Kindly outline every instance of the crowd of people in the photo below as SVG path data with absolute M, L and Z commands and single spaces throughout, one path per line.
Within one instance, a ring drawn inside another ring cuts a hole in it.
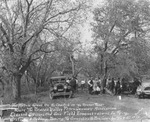
M 73 79 L 69 79 L 68 78 L 67 83 L 71 85 L 72 87 L 73 92 L 77 92 L 79 88 L 82 91 L 86 91 L 87 88 L 90 95 L 91 94 L 99 94 L 103 93 L 108 92 L 115 95 L 121 94 L 122 88 L 123 86 L 120 78 L 116 79 L 112 78 L 105 79 L 105 78 L 102 79 L 98 78 L 94 78 L 96 79 L 92 78 L 88 79 L 79 81 L 75 78 L 71 78 Z
M 106 91 L 113 94 L 117 95 L 121 93 L 121 89 L 122 85 L 121 87 L 121 81 L 119 77 L 116 81 L 114 78 L 104 79 L 97 79 L 99 78 L 93 79 L 92 78 L 87 82 L 88 84 L 88 88 L 89 94 L 96 94 L 105 93 Z M 105 81 L 102 81 L 103 80 Z

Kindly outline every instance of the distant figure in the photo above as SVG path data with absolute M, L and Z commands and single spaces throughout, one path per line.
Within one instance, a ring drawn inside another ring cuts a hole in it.
M 81 90 L 84 91 L 85 87 L 85 80 L 82 80 L 81 83 Z
M 102 82 L 100 78 L 98 80 L 97 86 L 98 84 L 99 88 L 101 88 L 101 84 Z
M 73 95 L 76 91 L 76 81 L 75 77 L 73 77 L 70 82 L 71 87 L 73 92 Z
M 106 81 L 106 86 L 110 91 L 111 82 L 111 78 L 108 78 Z
M 97 85 L 97 80 L 93 80 L 93 91 L 96 91 Z
M 98 95 L 100 92 L 100 86 L 98 86 L 98 79 L 95 79 L 93 82 L 93 89 L 92 93 Z
M 69 84 L 70 84 L 70 80 L 69 78 L 65 81 Z
M 77 78 L 76 81 L 76 92 L 78 92 L 79 82 Z
M 120 79 L 119 77 L 115 87 L 115 95 L 121 94 L 120 93 Z
M 97 86 L 96 91 L 97 96 L 99 94 L 100 94 L 101 89 L 99 88 L 101 87 Z
M 88 82 L 88 86 L 89 94 L 91 94 L 93 89 L 93 82 L 92 77 Z
M 134 78 L 134 82 L 132 83 L 133 89 L 132 93 L 135 94 L 138 87 L 139 85 L 140 87 L 141 83 L 139 79 L 138 78 Z
M 113 94 L 114 92 L 114 87 L 115 85 L 114 78 L 112 78 L 110 89 Z

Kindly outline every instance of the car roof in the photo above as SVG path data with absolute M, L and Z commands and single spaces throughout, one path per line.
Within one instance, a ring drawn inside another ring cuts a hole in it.
M 53 77 L 49 78 L 52 80 L 59 79 L 65 79 L 67 77 L 65 76 L 55 76 L 57 77 Z
M 140 84 L 144 87 L 146 87 L 150 86 L 150 82 L 142 82 L 142 84 Z

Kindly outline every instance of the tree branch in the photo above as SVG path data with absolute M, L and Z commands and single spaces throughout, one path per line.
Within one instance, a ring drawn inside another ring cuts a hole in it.
M 21 13 L 21 14 L 23 21 L 25 21 L 25 17 L 22 9 L 22 4 L 20 0 L 18 0 L 18 6 Z
M 32 38 L 39 35 L 39 32 L 40 34 L 43 29 L 43 27 L 39 27 L 39 29 L 31 36 L 29 37 L 31 38 L 29 38 L 24 42 L 22 46 L 21 53 L 23 54 L 27 44 Z
M 7 43 L 11 52 L 15 52 L 14 51 L 12 44 L 11 45 L 9 37 L 6 32 L 7 31 L 3 28 L 2 24 L 0 24 L 0 28 L 7 41 Z M 4 42 L 3 41 L 3 43 L 4 43 Z
M 109 32 L 109 35 L 111 33 L 114 28 L 116 24 L 116 21 L 115 21 Z
M 30 8 L 32 4 L 33 0 L 30 1 L 30 2 L 27 0 L 26 0 L 27 6 L 26 14 L 25 18 L 24 29 L 24 34 L 23 34 L 25 38 L 27 33 L 27 28 L 29 24 L 29 17 L 30 13 L 28 12 L 30 12 Z
M 48 12 L 49 14 L 50 8 L 52 5 L 53 0 L 49 1 L 49 0 L 47 2 L 46 8 L 45 15 L 42 21 L 42 25 L 46 20 Z
M 9 18 L 11 21 L 9 22 L 12 22 L 12 18 L 10 10 L 8 6 L 7 0 L 3 0 L 5 1 L 5 5 L 8 13 L 9 14 Z
M 113 54 L 115 53 L 116 54 L 115 51 L 116 53 L 116 50 L 121 46 L 119 45 L 123 38 L 124 38 L 131 32 L 129 31 L 121 37 L 118 42 L 116 48 L 114 48 L 114 50 L 110 53 Z M 117 52 L 119 52 L 118 50 Z
M 9 36 L 8 36 L 6 31 L 3 27 L 1 22 L 0 27 L 0 28 L 7 41 L 8 43 L 9 41 Z
M 50 53 L 54 52 L 56 50 L 52 50 L 48 51 L 42 50 L 42 47 L 46 44 L 43 44 L 39 47 L 41 48 L 35 51 L 31 54 L 30 55 L 29 57 L 31 58 L 32 56 L 39 52 Z M 46 43 L 49 44 L 51 42 Z
M 47 25 L 50 21 L 52 19 L 60 15 L 63 15 L 68 13 L 74 11 L 78 10 L 80 8 L 80 4 L 78 7 L 70 9 L 70 10 L 63 11 L 58 13 L 47 19 L 44 25 Z

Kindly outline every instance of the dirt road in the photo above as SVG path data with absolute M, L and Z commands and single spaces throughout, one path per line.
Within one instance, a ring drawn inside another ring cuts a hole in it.
M 149 98 L 143 99 L 139 99 L 137 98 L 133 95 L 116 96 L 111 96 L 106 94 L 104 95 L 91 95 L 84 93 L 77 93 L 74 98 L 69 99 L 65 98 L 59 98 L 52 100 L 49 99 L 48 95 L 42 98 L 42 101 L 49 104 L 67 104 L 76 104 L 74 105 L 80 104 L 80 107 L 83 107 L 81 106 L 88 108 L 90 105 L 95 104 L 94 109 L 90 110 L 92 111 L 79 112 L 75 112 L 78 113 L 78 116 L 74 114 L 74 116 L 72 117 L 76 118 L 76 116 L 79 119 L 71 119 L 77 122 L 87 121 L 92 122 L 115 122 L 150 122 L 150 113 L 150 100 Z M 99 107 L 101 109 L 98 109 L 98 108 L 96 105 L 102 105 Z M 108 110 L 102 110 L 101 108 L 105 108 Z M 85 118 L 90 118 L 91 116 L 91 120 L 89 119 L 85 120 Z M 86 117 L 81 120 L 79 118 Z M 114 108 L 115 110 L 110 109 L 110 108 Z M 84 106 L 84 104 L 86 105 L 88 106 Z M 87 114 L 83 114 L 85 113 L 89 113 Z M 90 113 L 92 113 L 92 114 L 88 114 Z M 95 112 L 96 110 L 96 114 Z
M 35 107 L 30 107 L 29 112 L 28 114 L 21 114 L 21 116 L 22 116 L 26 118 L 21 121 L 22 122 L 150 122 L 150 100 L 149 98 L 143 99 L 139 99 L 132 95 L 128 96 L 127 95 L 121 96 L 112 96 L 107 94 L 103 95 L 90 95 L 86 93 L 80 92 L 76 94 L 74 98 L 68 98 L 62 97 L 51 100 L 49 97 L 48 92 L 44 92 L 44 93 L 39 94 L 40 103 L 35 104 L 31 105 Z M 46 119 L 41 120 L 34 119 L 38 117 L 45 117 Z M 14 114 L 10 117 L 17 116 Z M 18 113 L 17 117 L 19 117 L 20 116 Z M 32 120 L 27 119 L 29 118 L 32 118 Z M 43 106 L 37 106 L 39 105 L 37 104 L 41 105 Z M 0 120 L 1 122 L 5 122 L 1 120 Z

